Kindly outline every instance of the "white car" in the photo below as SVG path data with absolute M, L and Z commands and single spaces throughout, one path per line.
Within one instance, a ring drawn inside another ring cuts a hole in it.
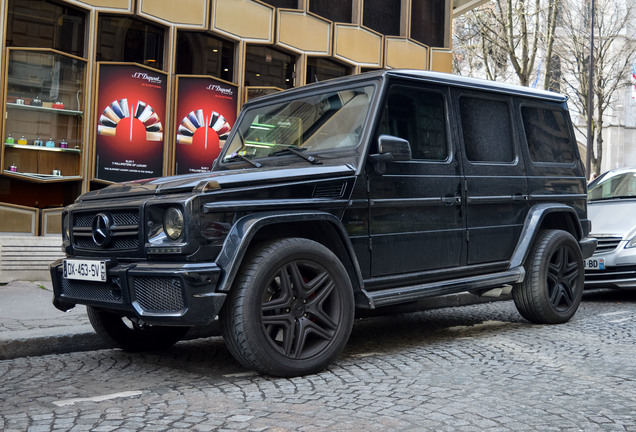
M 592 231 L 589 236 L 597 238 L 598 243 L 597 248 L 593 256 L 584 260 L 586 288 L 604 288 L 636 289 L 636 168 L 630 169 L 618 169 L 606 172 L 593 181 L 588 188 L 588 216 L 592 223 Z

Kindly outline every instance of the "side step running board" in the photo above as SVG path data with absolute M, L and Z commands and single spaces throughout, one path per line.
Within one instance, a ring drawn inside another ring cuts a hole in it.
M 358 307 L 369 309 L 414 301 L 424 298 L 467 291 L 473 291 L 497 287 L 502 285 L 518 283 L 524 280 L 525 274 L 524 267 L 520 266 L 506 271 L 484 275 L 435 282 L 412 286 L 393 288 L 369 292 L 364 290 L 358 298 Z

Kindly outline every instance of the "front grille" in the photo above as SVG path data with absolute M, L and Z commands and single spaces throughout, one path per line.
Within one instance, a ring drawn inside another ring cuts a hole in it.
M 617 236 L 599 236 L 594 238 L 598 239 L 597 240 L 597 247 L 594 253 L 601 253 L 610 252 L 616 249 L 622 240 L 622 238 Z
M 184 309 L 184 304 L 181 279 L 175 278 L 141 277 L 135 277 L 134 284 L 135 298 L 144 311 L 154 313 L 160 313 L 179 312 Z
M 69 299 L 123 304 L 121 289 L 119 283 L 119 278 L 114 278 L 107 282 L 100 282 L 71 280 L 60 277 L 61 287 L 61 295 Z
M 124 209 L 104 210 L 84 212 L 76 212 L 72 214 L 72 221 L 73 225 L 72 234 L 73 246 L 79 249 L 99 251 L 130 251 L 139 249 L 140 245 L 140 208 L 134 208 L 132 209 Z M 110 223 L 109 229 L 110 233 L 110 237 L 109 241 L 100 246 L 95 241 L 93 237 L 93 225 L 98 214 L 103 214 L 107 216 Z

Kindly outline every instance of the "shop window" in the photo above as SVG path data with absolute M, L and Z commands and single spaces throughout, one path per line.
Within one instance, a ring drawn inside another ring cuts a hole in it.
M 299 0 L 263 0 L 263 2 L 275 7 L 279 8 L 298 9 L 299 9 Z
M 72 54 L 80 57 L 84 57 L 85 44 L 84 43 L 86 12 L 81 9 L 58 4 L 44 0 L 37 1 L 27 0 L 9 0 L 8 5 L 7 34 L 6 46 L 17 47 L 52 48 Z
M 352 0 L 309 0 L 309 11 L 335 22 L 350 23 L 352 22 L 352 13 L 353 9 Z
M 165 29 L 161 26 L 150 24 L 140 20 L 124 17 L 120 15 L 105 15 L 99 15 L 98 28 L 97 61 L 133 62 L 159 69 L 163 69 L 163 62 Z
M 263 46 L 250 46 L 248 45 L 246 49 L 245 70 L 245 86 L 292 88 L 295 84 L 295 57 L 277 50 Z
M 332 60 L 321 58 L 308 58 L 307 63 L 307 83 L 322 81 L 333 78 L 349 75 L 351 74 L 351 67 L 346 66 Z
M 400 36 L 400 31 L 401 9 L 402 0 L 365 0 L 363 7 L 363 25 L 385 35 L 391 35 Z
M 411 37 L 416 40 L 429 46 L 436 47 L 444 47 L 446 25 L 447 21 L 446 6 L 446 0 L 412 0 L 411 27 Z
M 229 81 L 233 81 L 234 59 L 234 43 L 200 32 L 179 31 L 177 35 L 176 66 L 176 74 L 207 75 L 214 76 Z

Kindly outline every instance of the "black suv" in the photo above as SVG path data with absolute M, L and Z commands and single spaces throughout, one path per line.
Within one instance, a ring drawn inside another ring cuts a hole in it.
M 466 291 L 478 294 L 508 287 L 522 316 L 535 323 L 565 323 L 579 307 L 583 288 L 583 258 L 591 255 L 597 243 L 587 236 L 591 227 L 586 217 L 586 182 L 564 96 L 438 73 L 392 70 L 352 76 L 282 92 L 247 102 L 211 173 L 121 183 L 85 194 L 63 212 L 63 247 L 68 257 L 51 265 L 55 307 L 65 311 L 77 304 L 87 304 L 90 321 L 97 332 L 126 350 L 147 350 L 167 347 L 181 339 L 190 326 L 208 324 L 218 317 L 227 346 L 239 363 L 264 373 L 285 376 L 313 373 L 328 366 L 345 347 L 357 309 L 372 309 L 415 302 L 422 298 Z

